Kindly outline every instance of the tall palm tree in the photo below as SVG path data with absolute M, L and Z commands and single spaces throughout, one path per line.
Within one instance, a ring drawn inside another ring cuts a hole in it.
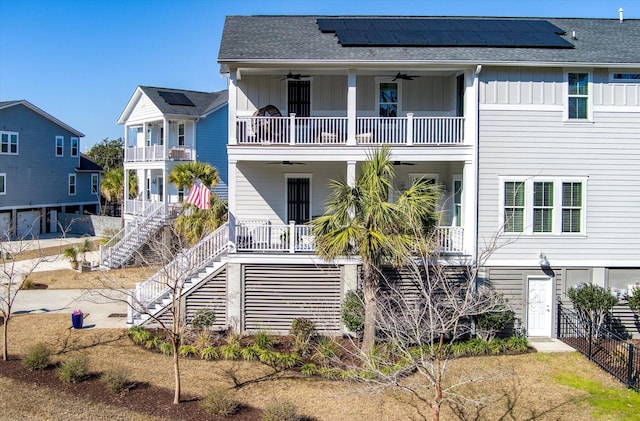
M 212 187 L 216 185 L 219 179 L 218 170 L 213 166 L 207 163 L 195 161 L 197 162 L 187 162 L 176 165 L 169 175 L 168 181 L 173 184 L 179 189 L 185 189 L 190 188 L 193 184 L 194 178 L 198 178 L 205 186 Z
M 217 195 L 213 194 L 210 201 L 211 204 L 209 209 L 200 209 L 193 205 L 187 204 L 191 210 L 178 216 L 175 221 L 175 228 L 178 234 L 180 234 L 187 244 L 193 245 L 227 221 L 227 202 L 219 198 Z
M 389 147 L 382 147 L 372 151 L 363 166 L 354 186 L 349 186 L 345 182 L 333 180 L 330 183 L 331 192 L 327 202 L 325 214 L 311 221 L 318 254 L 328 260 L 343 256 L 356 256 L 361 259 L 363 268 L 363 287 L 365 311 L 365 322 L 362 346 L 363 351 L 369 351 L 375 342 L 375 320 L 377 308 L 377 298 L 382 266 L 388 265 L 400 266 L 410 258 L 418 240 L 424 239 L 435 226 L 439 193 L 438 187 L 418 180 L 398 196 L 395 202 L 389 201 L 389 194 L 394 188 L 395 173 Z

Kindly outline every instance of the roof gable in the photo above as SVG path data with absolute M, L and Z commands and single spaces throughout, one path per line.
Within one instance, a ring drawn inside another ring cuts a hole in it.
M 74 135 L 78 137 L 84 137 L 84 134 L 80 132 L 59 120 L 44 111 L 36 106 L 25 100 L 17 100 L 15 101 L 8 101 L 0 102 L 0 110 L 5 109 L 16 106 L 24 106 L 34 112 L 57 125 L 70 132 Z

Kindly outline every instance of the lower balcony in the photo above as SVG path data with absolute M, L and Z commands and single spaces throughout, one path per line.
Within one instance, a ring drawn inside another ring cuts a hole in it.
M 235 247 L 237 252 L 263 252 L 286 253 L 315 252 L 314 244 L 310 225 L 293 224 L 273 224 L 263 220 L 246 220 L 235 225 Z M 463 227 L 438 227 L 435 232 L 436 240 L 440 247 L 439 252 L 444 253 L 463 253 Z

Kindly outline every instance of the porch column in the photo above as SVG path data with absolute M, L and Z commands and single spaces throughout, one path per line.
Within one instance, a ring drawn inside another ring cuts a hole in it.
M 356 175 L 356 161 L 347 161 L 347 185 L 351 187 L 355 187 Z
M 166 117 L 163 117 L 163 147 L 162 145 L 163 151 L 163 160 L 168 158 L 168 152 L 169 126 L 169 122 Z
M 356 145 L 356 114 L 357 110 L 356 103 L 356 74 L 354 69 L 348 69 L 348 92 L 347 101 L 347 145 Z
M 243 330 L 243 326 L 242 299 L 243 295 L 242 286 L 242 269 L 241 264 L 228 262 L 227 265 L 227 281 L 226 320 L 227 326 L 232 332 L 239 333 Z
M 463 169 L 463 190 L 461 199 L 462 205 L 462 225 L 464 229 L 463 236 L 463 249 L 466 254 L 471 253 L 474 260 L 477 259 L 476 240 L 477 222 L 475 216 L 477 212 L 477 185 L 475 165 L 473 161 L 465 161 Z
M 124 173 L 124 191 L 122 199 L 121 210 L 121 216 L 123 219 L 126 212 L 126 205 L 129 195 L 129 170 L 126 165 L 125 165 L 123 169 Z
M 160 200 L 164 201 L 163 202 L 163 211 L 166 219 L 169 216 L 168 211 L 169 204 L 168 201 L 168 197 L 166 193 L 167 191 L 167 171 L 166 167 L 163 167 L 162 172 L 162 177 L 163 181 L 162 186 L 162 190 L 158 192 L 160 196 Z
M 123 162 L 123 166 L 125 161 L 126 162 L 127 151 L 129 146 L 129 132 L 130 128 L 128 125 L 124 125 L 124 139 L 123 158 L 122 156 Z
M 229 236 L 229 240 L 232 244 L 234 252 L 235 251 L 236 237 L 236 196 L 236 182 L 237 160 L 228 160 L 228 198 L 227 202 L 228 206 L 228 216 Z
M 228 84 L 228 145 L 237 145 L 237 128 L 236 124 L 237 108 L 237 77 L 236 70 L 230 69 Z

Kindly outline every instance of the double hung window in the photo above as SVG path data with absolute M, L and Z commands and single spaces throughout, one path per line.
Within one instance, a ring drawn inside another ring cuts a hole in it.
M 568 119 L 589 119 L 589 73 L 568 73 Z
M 69 174 L 68 177 L 68 194 L 72 196 L 76 195 L 76 175 L 74 174 Z
M 10 132 L 0 131 L 0 154 L 18 154 L 18 133 L 14 132 Z

